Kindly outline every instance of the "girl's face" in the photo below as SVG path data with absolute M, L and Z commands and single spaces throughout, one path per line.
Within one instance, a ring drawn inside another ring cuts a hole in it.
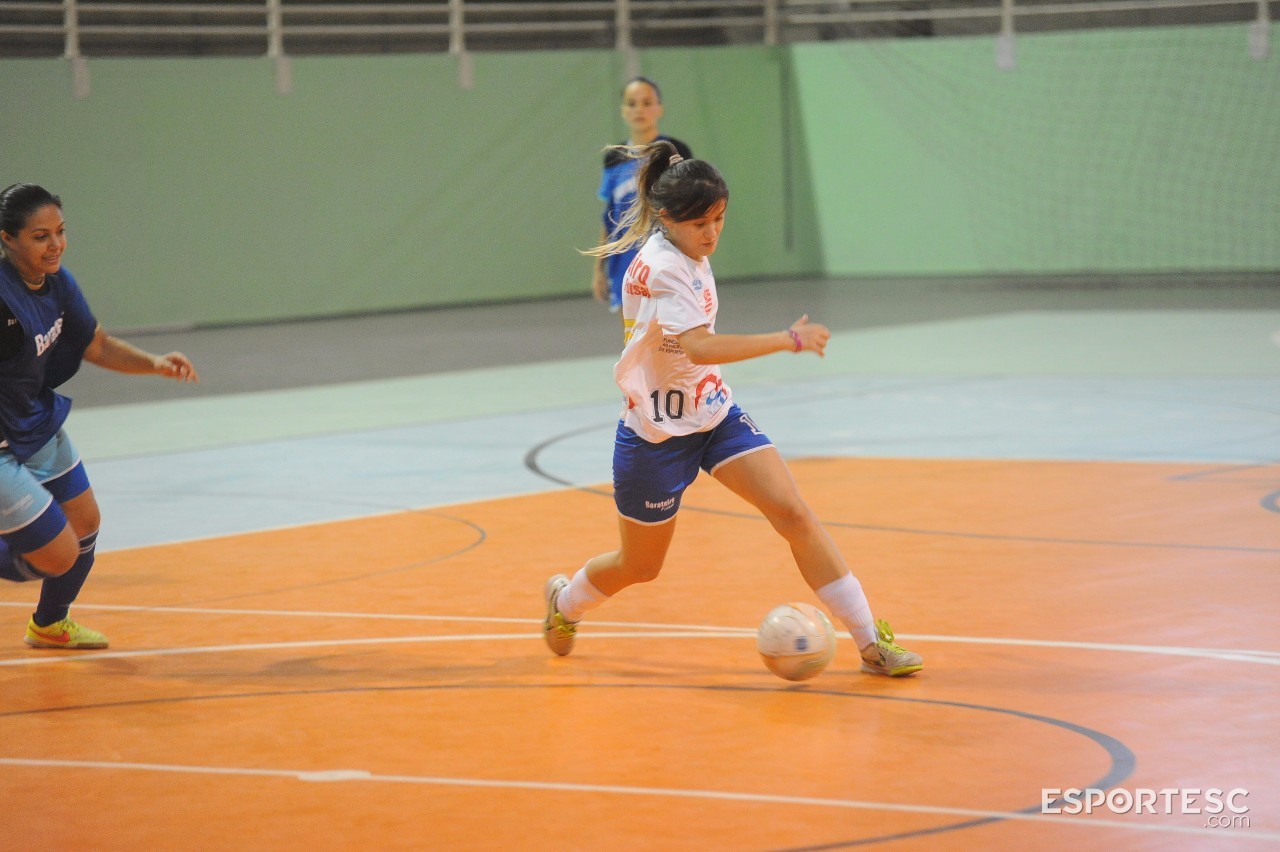
M 16 234 L 1 232 L 6 256 L 29 284 L 40 281 L 42 276 L 56 273 L 61 267 L 60 259 L 67 243 L 65 222 L 60 208 L 52 203 L 36 210 L 29 218 L 25 226 Z
M 624 90 L 621 107 L 621 116 L 630 129 L 633 138 L 644 138 L 656 136 L 658 123 L 664 111 L 656 90 L 648 83 L 637 81 L 628 85 Z
M 683 253 L 696 261 L 700 261 L 715 252 L 719 238 L 724 226 L 727 203 L 722 200 L 716 204 L 702 216 L 694 219 L 677 222 L 672 221 L 663 214 L 659 214 L 668 240 Z

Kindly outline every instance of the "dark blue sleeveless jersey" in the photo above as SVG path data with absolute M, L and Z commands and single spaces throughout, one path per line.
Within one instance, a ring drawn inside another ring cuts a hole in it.
M 65 269 L 46 277 L 46 288 L 41 292 L 30 291 L 10 262 L 0 262 L 0 296 L 23 331 L 22 346 L 17 354 L 0 362 L 0 432 L 18 461 L 25 461 L 53 437 L 65 421 L 71 406 L 71 400 L 53 390 L 75 375 L 98 324 L 72 275 Z
M 620 235 L 620 223 L 623 215 L 636 198 L 636 177 L 640 164 L 640 160 L 630 159 L 614 151 L 605 151 L 603 170 L 598 196 L 605 204 L 603 219 L 604 227 L 610 241 Z M 626 252 L 606 257 L 606 269 L 609 279 L 615 286 L 620 285 L 623 275 L 641 246 L 637 245 Z M 661 134 L 657 139 L 671 142 L 683 159 L 693 159 L 693 154 L 684 142 Z

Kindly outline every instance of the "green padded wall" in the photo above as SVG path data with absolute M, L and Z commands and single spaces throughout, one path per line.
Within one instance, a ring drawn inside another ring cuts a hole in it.
M 997 70 L 993 39 L 908 39 L 800 45 L 794 51 L 826 271 L 833 275 L 875 275 L 1280 269 L 1280 64 L 1274 54 L 1266 61 L 1250 59 L 1244 25 L 1078 32 L 1017 37 L 1016 71 Z
M 597 237 L 600 148 L 624 135 L 617 104 L 624 62 L 614 51 L 475 54 L 473 88 L 460 88 L 456 60 L 443 55 L 294 58 L 292 95 L 275 94 L 272 64 L 264 59 L 91 59 L 92 95 L 74 100 L 68 63 L 51 60 L 0 60 L 0 182 L 36 181 L 63 195 L 73 240 L 66 263 L 80 277 L 98 314 L 111 327 L 226 323 L 585 293 L 590 262 L 574 253 Z M 915 39 L 641 51 L 641 69 L 661 83 L 668 109 L 662 127 L 722 169 L 733 193 L 727 227 L 715 264 L 720 279 L 800 275 L 865 276 L 1280 269 L 1280 61 L 1249 58 L 1244 25 L 1033 34 L 1017 38 L 1017 70 L 997 70 L 992 38 Z
M 292 95 L 275 94 L 273 65 L 265 59 L 90 59 L 92 94 L 82 101 L 72 98 L 69 64 L 61 61 L 0 60 L 0 182 L 38 181 L 62 196 L 73 240 L 65 261 L 84 286 L 99 317 L 112 328 L 251 321 L 588 292 L 590 262 L 576 253 L 598 237 L 600 149 L 626 134 L 617 109 L 623 62 L 611 51 L 476 54 L 472 89 L 458 86 L 458 64 L 448 55 L 294 58 Z M 642 55 L 643 71 L 661 80 L 669 107 L 664 129 L 689 141 L 700 155 L 721 165 L 734 183 L 733 228 L 726 234 L 721 277 L 818 272 L 816 228 L 797 193 L 783 190 L 782 135 L 800 126 L 783 96 L 785 53 L 757 48 L 652 52 Z M 789 147 L 802 160 L 803 145 Z

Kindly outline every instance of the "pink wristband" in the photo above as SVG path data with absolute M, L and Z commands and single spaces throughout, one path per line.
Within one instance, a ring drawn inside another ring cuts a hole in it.
M 802 352 L 802 342 L 798 333 L 793 329 L 788 329 L 788 333 L 790 334 L 794 345 L 794 352 Z

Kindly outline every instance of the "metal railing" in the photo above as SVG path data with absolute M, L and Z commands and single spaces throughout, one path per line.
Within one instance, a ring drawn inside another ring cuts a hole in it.
M 75 93 L 88 95 L 88 56 L 226 55 L 264 55 L 277 63 L 277 89 L 290 91 L 289 56 L 325 54 L 397 52 L 446 52 L 458 57 L 460 85 L 471 86 L 471 50 L 607 48 L 626 54 L 628 71 L 638 68 L 637 49 L 655 46 L 723 44 L 778 44 L 846 38 L 990 33 L 996 36 L 996 62 L 1003 68 L 1014 67 L 1014 32 L 1108 25 L 1249 21 L 1248 50 L 1256 59 L 1269 56 L 1272 0 L 861 0 L 568 0 L 561 2 L 521 2 L 517 0 L 438 0 L 434 2 L 342 2 L 338 0 L 222 0 L 218 2 L 113 2 L 103 0 L 0 0 L 0 56 L 62 56 L 72 62 Z

